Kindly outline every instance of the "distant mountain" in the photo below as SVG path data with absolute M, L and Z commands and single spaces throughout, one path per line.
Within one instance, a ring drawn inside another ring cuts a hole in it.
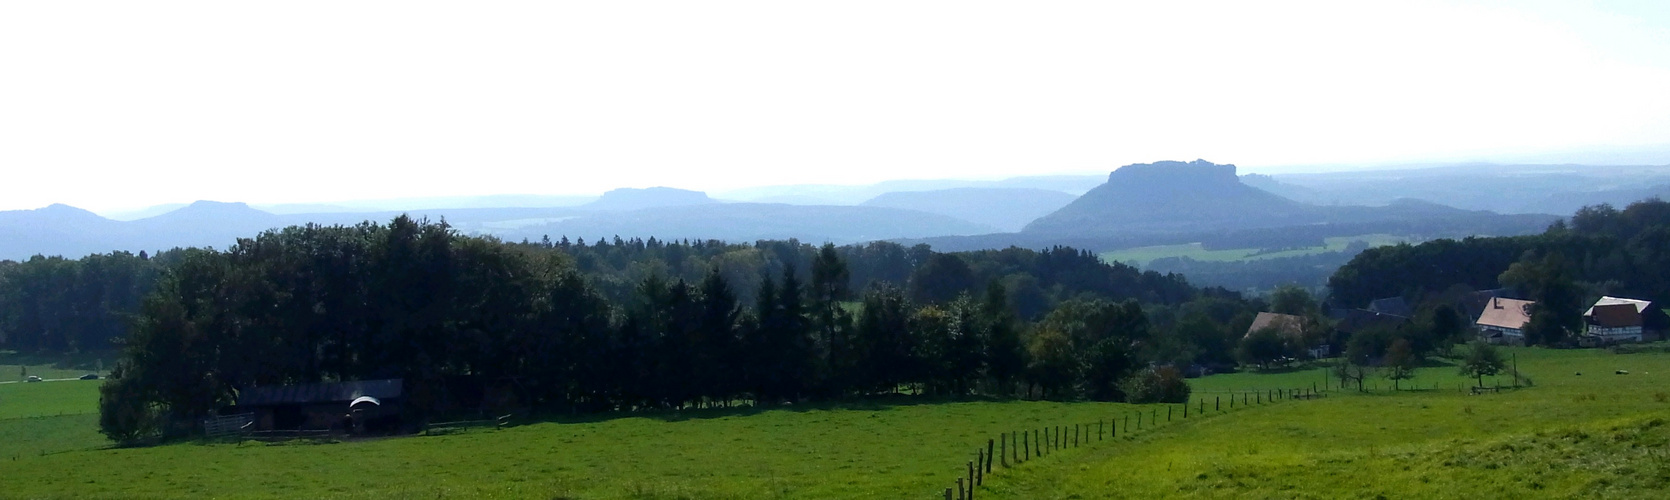
M 142 227 L 151 228 L 162 228 L 189 225 L 207 225 L 241 227 L 267 227 L 281 223 L 281 218 L 271 213 L 255 209 L 244 203 L 233 202 L 197 201 L 182 208 L 153 217 L 133 221 Z
M 856 205 L 887 193 L 895 192 L 932 191 L 962 188 L 1010 188 L 1041 189 L 1064 192 L 1073 195 L 1079 195 L 1102 183 L 1103 175 L 1045 175 L 1017 177 L 993 181 L 963 180 L 895 180 L 866 185 L 797 185 L 756 187 L 716 193 L 720 198 L 740 201 L 782 203 L 805 205 Z
M 652 208 L 713 204 L 719 202 L 710 198 L 704 192 L 662 187 L 653 187 L 644 189 L 622 188 L 608 191 L 597 200 L 579 207 L 588 210 L 606 210 L 615 211 L 638 210 Z
M 1057 211 L 1032 222 L 1019 233 L 935 237 L 901 240 L 906 243 L 927 243 L 944 252 L 1018 246 L 1035 248 L 1059 244 L 1097 250 L 1198 242 L 1212 248 L 1282 248 L 1319 246 L 1326 237 L 1384 233 L 1429 238 L 1525 234 L 1541 231 L 1558 216 L 1537 214 L 1505 215 L 1487 211 L 1465 210 L 1417 199 L 1390 199 L 1377 206 L 1351 205 L 1325 206 L 1295 201 L 1246 184 L 1236 174 L 1236 167 L 1198 160 L 1191 162 L 1170 161 L 1124 166 L 1109 174 L 1107 182 Z
M 1023 231 L 1030 233 L 1084 234 L 1133 232 L 1164 233 L 1314 223 L 1318 213 L 1311 207 L 1241 183 L 1234 165 L 1219 165 L 1201 160 L 1191 162 L 1162 161 L 1150 164 L 1134 164 L 1121 167 L 1110 174 L 1106 183 L 1093 189 L 1064 207 L 1027 225 Z
M 62 204 L 55 204 L 41 209 L 30 210 L 0 211 L 0 259 L 23 259 L 37 252 L 37 248 L 48 247 L 61 250 L 66 255 L 80 255 L 107 250 L 98 235 L 109 234 L 121 230 L 122 223 L 106 219 L 88 211 Z
M 993 227 L 1006 232 L 1018 231 L 1028 223 L 1071 203 L 1077 197 L 1061 191 L 1031 188 L 954 188 L 934 191 L 903 191 L 886 193 L 864 202 L 861 206 L 898 208 L 939 214 Z
M 152 217 L 183 208 L 188 205 L 183 203 L 175 203 L 152 206 L 140 209 L 120 212 L 107 212 L 100 215 L 109 219 L 117 221 L 129 221 Z

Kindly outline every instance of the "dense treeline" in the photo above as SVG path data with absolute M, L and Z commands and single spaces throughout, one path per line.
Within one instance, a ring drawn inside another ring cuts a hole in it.
M 185 249 L 141 305 L 113 380 L 105 385 L 100 417 L 106 431 L 119 440 L 144 435 L 165 422 L 189 424 L 232 403 L 239 388 L 335 380 L 404 378 L 408 387 L 405 409 L 415 421 L 438 414 L 503 407 L 556 411 L 610 411 L 800 401 L 900 392 L 954 397 L 973 394 L 1110 400 L 1184 397 L 1181 367 L 1231 362 L 1227 351 L 1261 305 L 1220 289 L 1197 290 L 1181 278 L 1104 263 L 1088 252 L 1065 248 L 948 254 L 887 243 L 842 247 L 766 241 L 751 245 L 647 240 L 505 242 L 456 234 L 446 224 L 399 218 L 387 225 L 290 227 L 240 241 L 225 251 Z
M 102 351 L 114 348 L 118 340 L 126 335 L 129 323 L 143 296 L 150 292 L 165 267 L 179 255 L 179 251 L 170 251 L 153 258 L 142 252 L 137 255 L 126 252 L 91 255 L 77 260 L 38 256 L 22 262 L 0 261 L 0 350 L 56 353 Z
M 1401 296 L 1413 303 L 1453 302 L 1461 292 L 1509 287 L 1514 295 L 1537 302 L 1525 334 L 1531 343 L 1563 344 L 1581 329 L 1581 311 L 1598 296 L 1609 295 L 1656 300 L 1670 299 L 1670 276 L 1661 271 L 1670 268 L 1670 203 L 1655 199 L 1633 203 L 1621 211 L 1606 204 L 1582 208 L 1568 220 L 1556 222 L 1540 235 L 1431 241 L 1417 245 L 1397 245 L 1366 250 L 1337 271 L 1329 281 L 1332 301 L 1339 306 L 1360 307 L 1377 298 Z

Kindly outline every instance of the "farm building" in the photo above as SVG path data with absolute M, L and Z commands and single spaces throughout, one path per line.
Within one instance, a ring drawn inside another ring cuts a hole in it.
M 1514 297 L 1513 290 L 1502 288 L 1497 289 L 1479 290 L 1464 294 L 1455 305 L 1459 310 L 1469 318 L 1478 319 L 1496 298 Z
M 403 392 L 403 381 L 399 379 L 388 379 L 245 388 L 239 391 L 237 406 L 239 410 L 255 414 L 255 427 L 260 430 L 336 430 L 362 432 L 369 426 L 375 427 L 388 425 L 398 420 Z
M 1391 297 L 1374 300 L 1370 304 L 1366 310 L 1376 313 L 1408 318 L 1414 315 L 1414 311 L 1402 297 Z
M 1530 321 L 1531 309 L 1535 302 L 1496 297 L 1491 299 L 1485 307 L 1475 323 L 1481 339 L 1494 344 L 1504 344 L 1521 345 L 1525 344 L 1524 327 Z
M 1409 322 L 1409 318 L 1405 316 L 1386 313 L 1363 309 L 1354 309 L 1345 312 L 1336 324 L 1336 330 L 1348 336 L 1366 330 L 1377 328 L 1396 329 Z
M 1658 309 L 1649 301 L 1606 296 L 1600 299 L 1584 313 L 1586 331 L 1585 335 L 1600 343 L 1635 342 L 1658 339 L 1662 325 L 1655 321 Z
M 1244 333 L 1244 337 L 1262 329 L 1271 328 L 1275 330 L 1284 337 L 1298 338 L 1303 336 L 1305 320 L 1299 316 L 1267 312 L 1259 312 L 1248 330 Z
M 1259 312 L 1243 336 L 1248 336 L 1260 330 L 1268 328 L 1274 330 L 1282 337 L 1303 342 L 1306 332 L 1306 319 L 1299 316 L 1267 312 Z M 1322 357 L 1328 354 L 1329 346 L 1325 345 L 1309 349 L 1309 354 L 1313 357 Z

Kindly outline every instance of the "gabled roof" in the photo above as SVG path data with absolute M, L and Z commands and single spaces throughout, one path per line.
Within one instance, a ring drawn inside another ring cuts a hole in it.
M 1530 321 L 1530 310 L 1534 302 L 1521 300 L 1501 298 L 1495 298 L 1486 304 L 1476 324 L 1480 326 L 1489 326 L 1513 329 L 1523 329 L 1524 325 Z
M 398 379 L 372 380 L 245 388 L 239 391 L 238 406 L 265 406 L 287 404 L 302 404 L 340 402 L 346 403 L 362 396 L 369 396 L 383 400 L 401 397 L 403 390 L 403 381 L 399 378 Z
M 1597 326 L 1609 328 L 1634 327 L 1643 325 L 1643 317 L 1635 305 L 1625 303 L 1623 304 L 1610 304 L 1596 305 L 1590 309 L 1590 313 L 1587 317 L 1590 323 Z
M 1460 300 L 1460 306 L 1471 317 L 1477 318 L 1482 311 L 1488 306 L 1491 300 L 1508 295 L 1508 290 L 1504 288 L 1484 290 L 1475 291 L 1465 295 Z
M 1601 306 L 1627 304 L 1633 306 L 1638 314 L 1642 313 L 1651 306 L 1651 301 L 1642 300 L 1607 296 L 1603 296 L 1588 310 L 1584 314 L 1584 316 L 1592 316 L 1595 312 L 1595 308 Z
M 1295 337 L 1302 336 L 1304 331 L 1304 319 L 1298 316 L 1260 311 L 1244 336 L 1265 328 L 1273 328 L 1283 336 Z
M 1408 317 L 1413 315 L 1413 311 L 1407 303 L 1402 297 L 1391 297 L 1373 300 L 1366 310 L 1373 312 L 1398 316 Z

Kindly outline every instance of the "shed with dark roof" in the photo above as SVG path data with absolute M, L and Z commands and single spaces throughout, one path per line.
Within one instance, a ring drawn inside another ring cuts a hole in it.
M 385 379 L 255 387 L 245 388 L 239 391 L 237 405 L 240 410 L 256 413 L 256 428 L 263 430 L 323 430 L 364 431 L 368 423 L 375 426 L 391 423 L 398 418 L 401 401 L 404 395 L 403 381 L 399 379 Z
M 1370 303 L 1367 310 L 1377 313 L 1405 317 L 1409 317 L 1413 316 L 1413 310 L 1402 297 L 1390 297 L 1375 300 Z

